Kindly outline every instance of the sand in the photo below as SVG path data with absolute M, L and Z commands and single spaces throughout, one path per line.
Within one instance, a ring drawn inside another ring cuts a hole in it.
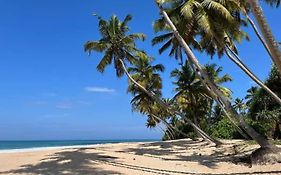
M 59 148 L 44 150 L 37 150 L 24 152 L 6 153 L 0 153 L 0 174 L 40 174 L 49 175 L 68 174 L 72 175 L 79 174 L 83 175 L 88 174 L 106 174 L 144 175 L 157 174 L 165 175 L 172 174 L 180 175 L 183 174 L 201 174 L 199 175 L 211 174 L 281 174 L 281 164 L 269 165 L 254 165 L 250 167 L 247 165 L 237 165 L 231 162 L 233 157 L 249 153 L 258 147 L 255 145 L 245 145 L 243 141 L 236 140 L 230 141 L 224 141 L 225 145 L 217 149 L 213 145 L 203 141 L 193 141 L 189 139 L 164 142 L 130 143 L 106 144 L 88 147 L 74 148 Z M 239 151 L 239 155 L 235 154 Z

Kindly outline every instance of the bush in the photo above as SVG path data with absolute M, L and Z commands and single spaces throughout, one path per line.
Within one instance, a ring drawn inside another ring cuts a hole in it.
M 270 138 L 272 137 L 272 133 L 271 131 L 275 129 L 273 128 L 272 127 L 272 122 L 264 121 L 253 120 L 249 118 L 245 120 L 247 121 L 247 123 L 252 127 L 253 127 L 255 131 L 256 131 L 260 134 L 266 136 L 264 137 Z
M 208 131 L 210 135 L 216 138 L 227 139 L 238 139 L 242 138 L 241 136 L 236 130 L 233 126 L 231 122 L 230 122 L 228 118 L 224 117 L 224 118 L 216 123 L 210 127 L 209 131 Z

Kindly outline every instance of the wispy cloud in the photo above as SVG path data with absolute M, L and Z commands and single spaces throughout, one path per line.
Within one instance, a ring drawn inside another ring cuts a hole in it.
M 87 87 L 86 86 L 85 91 L 90 92 L 105 93 L 111 93 L 115 92 L 115 89 L 113 89 L 102 87 Z

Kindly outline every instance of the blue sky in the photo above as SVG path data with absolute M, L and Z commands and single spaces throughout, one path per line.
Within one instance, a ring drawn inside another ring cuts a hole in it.
M 125 77 L 120 79 L 116 78 L 113 68 L 109 66 L 104 74 L 98 73 L 95 68 L 101 55 L 93 54 L 90 58 L 83 50 L 83 45 L 86 41 L 100 39 L 97 27 L 97 19 L 90 14 L 96 13 L 106 18 L 114 14 L 122 18 L 127 14 L 132 14 L 134 18 L 130 24 L 132 32 L 144 32 L 147 36 L 147 41 L 137 45 L 156 58 L 157 63 L 162 62 L 166 67 L 166 71 L 163 75 L 165 97 L 171 97 L 173 88 L 168 73 L 179 65 L 165 54 L 160 56 L 157 51 L 158 47 L 152 47 L 150 41 L 155 35 L 152 29 L 152 21 L 158 17 L 158 10 L 152 0 L 124 0 L 120 1 L 114 0 L 103 1 L 95 0 L 39 0 L 0 0 L 0 78 L 1 82 L 0 89 L 0 140 L 69 139 L 158 139 L 162 137 L 159 129 L 151 130 L 145 127 L 145 117 L 131 111 L 130 102 L 131 97 L 126 92 L 127 81 Z M 264 80 L 267 75 L 271 63 L 269 58 L 251 30 L 247 30 L 251 37 L 251 42 L 243 42 L 239 47 L 241 56 L 250 67 Z M 234 82 L 227 84 L 234 92 L 234 97 L 243 97 L 246 91 L 253 83 L 244 74 L 225 58 L 210 60 L 207 56 L 196 54 L 203 63 L 214 62 L 224 67 L 224 71 L 233 76 Z M 281 35 L 279 31 L 281 23 L 277 22 L 280 15 L 280 9 L 274 9 L 264 6 L 265 12 L 271 27 L 277 38 L 281 41 Z

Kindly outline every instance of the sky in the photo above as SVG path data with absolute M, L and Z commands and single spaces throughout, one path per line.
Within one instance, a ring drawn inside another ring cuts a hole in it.
M 130 104 L 131 96 L 126 93 L 127 83 L 127 78 L 116 78 L 113 67 L 109 66 L 103 74 L 96 71 L 96 66 L 102 55 L 98 54 L 87 55 L 83 49 L 83 44 L 89 40 L 98 40 L 100 36 L 97 27 L 98 19 L 91 14 L 95 13 L 106 19 L 114 14 L 122 19 L 128 14 L 133 15 L 133 19 L 129 24 L 132 32 L 144 32 L 147 36 L 147 41 L 138 43 L 138 47 L 144 50 L 150 55 L 156 58 L 155 63 L 163 63 L 167 70 L 162 74 L 163 80 L 163 93 L 165 97 L 173 97 L 173 87 L 169 75 L 170 71 L 179 67 L 176 61 L 165 54 L 158 55 L 158 46 L 151 47 L 151 39 L 157 35 L 153 32 L 152 25 L 153 21 L 159 17 L 159 12 L 152 0 L 109 0 L 105 1 L 97 0 L 0 0 L 0 122 L 0 140 L 47 140 L 70 139 L 160 139 L 162 134 L 159 128 L 149 129 L 145 127 L 146 117 L 132 111 Z M 271 67 L 271 61 L 267 54 L 250 29 L 245 29 L 249 34 L 251 38 L 250 42 L 243 41 L 239 46 L 239 53 L 248 66 L 263 80 L 265 80 Z M 234 81 L 225 85 L 232 89 L 234 98 L 245 96 L 246 90 L 255 84 L 248 78 L 234 65 L 224 57 L 220 59 L 215 57 L 211 60 L 207 55 L 195 53 L 202 63 L 215 63 L 224 67 L 224 72 L 229 74 L 233 77 Z M 277 22 L 280 15 L 280 9 L 273 9 L 262 4 L 269 23 L 277 39 L 281 40 L 281 35 L 279 31 L 281 24 Z

